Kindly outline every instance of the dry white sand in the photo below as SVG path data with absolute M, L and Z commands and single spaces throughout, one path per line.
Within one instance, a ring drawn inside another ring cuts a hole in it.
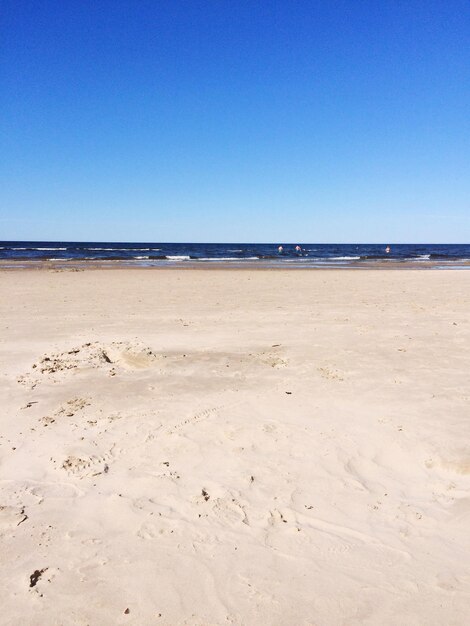
M 0 272 L 0 595 L 1 625 L 223 625 L 467 625 L 470 614 L 470 271 L 301 271 L 132 270 L 68 272 L 34 271 Z

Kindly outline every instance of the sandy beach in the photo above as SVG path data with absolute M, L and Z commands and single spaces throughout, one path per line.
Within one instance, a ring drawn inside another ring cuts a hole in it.
M 1 624 L 14 626 L 214 625 L 333 626 L 369 625 L 392 626 L 466 625 L 470 614 L 470 271 L 293 271 L 141 269 L 58 271 L 44 270 L 0 271 L 0 554 Z

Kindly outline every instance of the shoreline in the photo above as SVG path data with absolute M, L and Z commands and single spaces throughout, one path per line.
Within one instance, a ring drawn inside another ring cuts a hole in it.
M 170 261 L 153 263 L 138 261 L 114 260 L 72 260 L 68 261 L 30 260 L 0 260 L 0 271 L 40 270 L 67 271 L 136 269 L 143 270 L 231 270 L 294 271 L 355 270 L 392 271 L 409 270 L 459 271 L 470 270 L 470 261 L 463 262 L 449 261 L 410 261 L 394 260 L 347 262 L 342 263 L 325 261 L 308 263 L 255 261 L 213 261 L 209 262 L 201 261 Z

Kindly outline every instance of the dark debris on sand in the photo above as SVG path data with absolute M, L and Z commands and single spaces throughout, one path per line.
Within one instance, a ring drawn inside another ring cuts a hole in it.
M 48 568 L 44 568 L 40 570 L 35 570 L 30 576 L 30 588 L 32 588 L 36 586 L 42 575 L 47 569 Z

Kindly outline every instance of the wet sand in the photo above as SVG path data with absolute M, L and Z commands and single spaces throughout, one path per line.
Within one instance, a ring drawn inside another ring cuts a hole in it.
M 454 259 L 424 260 L 404 260 L 392 259 L 348 261 L 328 261 L 324 259 L 317 261 L 304 259 L 304 261 L 268 260 L 261 259 L 256 261 L 239 259 L 239 261 L 199 261 L 195 260 L 175 261 L 111 260 L 82 260 L 78 259 L 62 260 L 33 260 L 29 259 L 21 260 L 0 260 L 0 271 L 31 270 L 66 271 L 139 269 L 137 270 L 213 270 L 236 271 L 240 270 L 285 271 L 302 270 L 300 271 L 347 270 L 440 270 L 456 269 L 461 270 L 470 269 L 470 261 L 465 259 L 459 260 Z

